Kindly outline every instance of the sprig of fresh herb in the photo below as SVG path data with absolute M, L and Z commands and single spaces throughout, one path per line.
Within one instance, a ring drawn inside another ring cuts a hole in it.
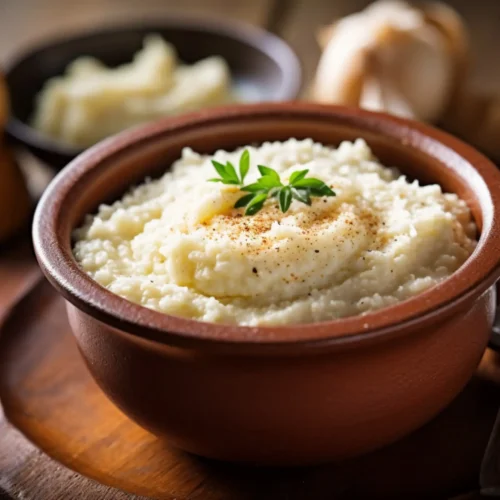
M 215 178 L 209 179 L 209 182 L 220 182 L 224 184 L 234 185 L 238 185 L 242 186 L 245 178 L 249 170 L 250 164 L 250 155 L 248 150 L 245 150 L 240 157 L 239 166 L 239 177 L 234 166 L 231 162 L 227 161 L 225 165 L 215 160 L 211 160 L 215 169 L 220 176 L 220 178 Z
M 240 190 L 249 193 L 238 199 L 234 207 L 239 208 L 245 207 L 245 215 L 253 215 L 261 210 L 268 198 L 277 198 L 281 212 L 285 213 L 289 208 L 293 199 L 308 205 L 312 204 L 311 197 L 335 196 L 335 192 L 321 180 L 314 178 L 306 178 L 309 171 L 308 169 L 293 172 L 289 179 L 289 185 L 283 185 L 278 172 L 268 166 L 257 165 L 261 176 L 256 182 L 248 185 L 243 185 L 245 177 L 248 172 L 250 164 L 250 156 L 248 150 L 244 150 L 240 158 L 239 167 L 239 178 L 233 165 L 229 162 L 224 165 L 212 159 L 212 164 L 221 177 L 208 180 L 208 181 L 241 186 Z

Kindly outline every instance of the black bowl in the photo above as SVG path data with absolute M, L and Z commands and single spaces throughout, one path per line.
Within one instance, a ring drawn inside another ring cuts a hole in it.
M 6 71 L 6 78 L 11 100 L 11 116 L 7 126 L 7 135 L 27 147 L 34 155 L 56 169 L 60 169 L 79 154 L 82 150 L 44 136 L 28 124 L 33 112 L 36 95 L 49 78 L 62 74 L 69 63 L 79 56 L 85 55 L 94 56 L 111 67 L 131 61 L 133 56 L 142 46 L 144 36 L 151 33 L 158 33 L 175 46 L 181 60 L 189 64 L 212 55 L 220 55 L 227 61 L 239 94 L 248 102 L 292 100 L 297 97 L 301 86 L 301 69 L 297 56 L 284 41 L 268 32 L 238 23 L 174 18 L 157 24 L 147 24 L 106 28 L 93 32 L 61 39 L 30 51 L 12 62 Z

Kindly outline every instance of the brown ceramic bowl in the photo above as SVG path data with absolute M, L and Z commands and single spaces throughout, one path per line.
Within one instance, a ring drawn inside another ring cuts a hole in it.
M 230 107 L 162 121 L 114 137 L 88 150 L 59 174 L 40 201 L 34 223 L 34 241 L 39 262 L 48 279 L 67 300 L 68 314 L 80 350 L 99 386 L 130 418 L 184 450 L 212 458 L 263 464 L 304 464 L 343 459 L 378 448 L 404 436 L 434 417 L 459 393 L 473 373 L 487 344 L 494 315 L 495 283 L 500 274 L 500 173 L 485 157 L 453 137 L 425 125 L 371 112 L 310 104 L 289 103 Z M 397 166 L 410 176 L 439 183 L 448 191 L 455 192 L 468 202 L 481 232 L 479 244 L 470 259 L 445 282 L 405 302 L 362 316 L 315 324 L 255 328 L 208 324 L 151 311 L 117 296 L 98 285 L 80 270 L 71 253 L 71 232 L 86 213 L 95 211 L 100 202 L 116 199 L 126 188 L 148 176 L 159 176 L 187 145 L 205 153 L 270 140 L 284 140 L 290 137 L 311 138 L 329 144 L 364 137 L 384 164 Z

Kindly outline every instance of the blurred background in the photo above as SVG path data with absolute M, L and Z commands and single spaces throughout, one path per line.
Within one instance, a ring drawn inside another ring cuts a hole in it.
M 303 63 L 305 81 L 313 76 L 320 53 L 320 49 L 316 40 L 316 30 L 338 18 L 362 9 L 372 2 L 364 0 L 82 0 L 73 2 L 66 0 L 0 0 L 0 64 L 7 61 L 25 47 L 49 37 L 60 36 L 74 32 L 125 21 L 158 20 L 163 16 L 186 14 L 212 18 L 233 19 L 263 27 L 281 36 L 292 45 Z M 465 18 L 471 34 L 472 51 L 475 56 L 474 65 L 474 79 L 487 89 L 494 89 L 500 85 L 500 66 L 498 55 L 500 44 L 500 0 L 448 0 L 448 4 L 456 9 Z M 415 4 L 424 4 L 416 0 Z

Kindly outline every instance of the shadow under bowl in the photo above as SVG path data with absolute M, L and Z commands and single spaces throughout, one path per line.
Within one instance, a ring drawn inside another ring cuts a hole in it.
M 34 241 L 37 258 L 46 277 L 66 299 L 70 323 L 82 355 L 99 386 L 131 419 L 182 449 L 216 459 L 274 465 L 299 465 L 345 459 L 387 445 L 426 423 L 453 400 L 473 374 L 488 341 L 495 312 L 495 283 L 500 275 L 500 171 L 480 153 L 456 139 L 426 125 L 367 111 L 302 103 L 233 106 L 161 121 L 114 137 L 88 150 L 57 176 L 39 203 L 34 222 Z M 100 203 L 116 200 L 128 188 L 148 176 L 159 177 L 187 145 L 202 153 L 287 138 L 309 138 L 330 145 L 363 137 L 384 165 L 397 166 L 402 172 L 421 181 L 439 183 L 445 191 L 455 192 L 468 203 L 481 233 L 477 247 L 465 264 L 446 280 L 409 300 L 368 314 L 319 323 L 266 327 L 247 327 L 211 324 L 164 314 L 133 304 L 98 285 L 79 268 L 72 254 L 71 232 L 87 213 L 93 213 Z
M 45 136 L 30 126 L 29 121 L 33 114 L 37 95 L 48 79 L 63 74 L 67 66 L 79 56 L 93 56 L 111 67 L 130 62 L 137 51 L 141 49 L 145 35 L 156 33 L 175 46 L 181 61 L 191 64 L 209 56 L 220 55 L 226 60 L 230 68 L 237 96 L 244 102 L 286 101 L 297 98 L 301 87 L 301 68 L 297 56 L 285 42 L 273 34 L 254 27 L 237 23 L 177 18 L 172 18 L 156 23 L 144 23 L 138 26 L 126 26 L 110 27 L 80 35 L 63 38 L 36 48 L 13 60 L 6 68 L 6 79 L 11 101 L 11 117 L 7 125 L 7 132 L 9 136 L 29 149 L 31 153 L 55 169 L 60 169 L 83 151 Z

